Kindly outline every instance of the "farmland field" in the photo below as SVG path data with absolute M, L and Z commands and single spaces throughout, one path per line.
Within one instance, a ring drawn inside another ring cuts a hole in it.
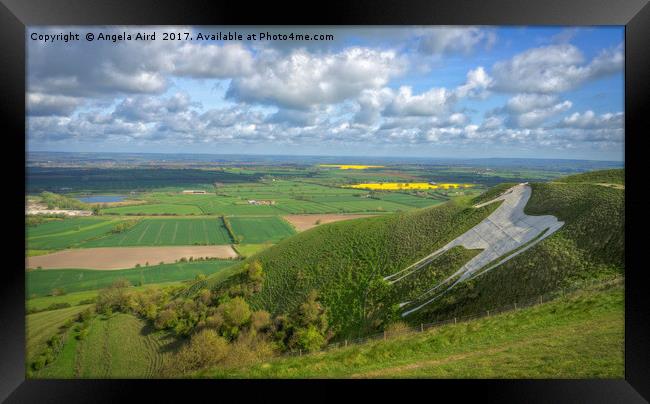
M 55 252 L 51 254 L 27 257 L 27 268 L 35 269 L 79 268 L 84 269 L 107 270 L 115 270 L 131 268 L 142 265 L 165 263 L 173 263 L 182 259 L 199 258 L 205 258 L 226 259 L 237 258 L 237 254 L 230 245 L 213 245 L 209 246 L 178 246 L 156 247 L 108 247 L 72 249 Z
M 235 234 L 241 243 L 255 244 L 271 241 L 278 241 L 296 233 L 291 226 L 280 217 L 272 216 L 274 217 L 232 217 L 227 219 L 231 224 Z
M 102 238 L 83 243 L 81 247 L 102 247 L 135 246 L 182 245 L 205 245 L 228 244 L 232 241 L 220 217 L 212 217 L 210 218 L 148 218 L 140 220 L 137 224 L 123 233 L 115 234 Z
M 105 213 L 114 214 L 121 214 L 125 215 L 136 214 L 158 214 L 181 215 L 199 215 L 203 213 L 201 209 L 197 206 L 192 205 L 156 204 L 147 204 L 145 205 L 131 205 L 109 208 L 104 210 Z
M 183 262 L 130 269 L 109 271 L 103 271 L 83 269 L 60 269 L 27 271 L 26 276 L 27 296 L 46 296 L 56 288 L 61 289 L 65 292 L 76 292 L 103 288 L 108 286 L 118 279 L 127 279 L 134 285 L 141 285 L 191 279 L 200 274 L 208 275 L 215 274 L 237 262 L 229 260 L 208 260 L 206 261 Z
M 147 327 L 146 323 L 131 315 L 119 313 L 108 317 L 97 316 L 90 323 L 88 335 L 80 341 L 69 336 L 62 351 L 54 362 L 34 375 L 39 378 L 113 378 L 154 377 L 160 372 L 166 356 L 163 349 L 168 342 L 164 333 L 154 332 Z
M 83 218 L 73 218 L 62 220 L 49 221 L 39 225 L 27 227 L 27 247 L 31 250 L 52 250 L 72 247 L 81 245 L 85 241 L 107 235 L 115 225 L 121 222 L 121 220 L 92 217 L 85 217 Z

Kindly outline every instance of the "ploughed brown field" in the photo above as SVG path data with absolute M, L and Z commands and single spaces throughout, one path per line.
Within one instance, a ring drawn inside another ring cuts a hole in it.
M 215 246 L 179 246 L 157 247 L 116 247 L 73 249 L 60 251 L 50 254 L 35 256 L 26 258 L 28 268 L 38 268 L 39 266 L 43 269 L 66 268 L 76 268 L 106 270 L 112 270 L 132 268 L 137 264 L 144 266 L 147 261 L 151 265 L 156 265 L 161 262 L 170 263 L 182 258 L 199 257 L 222 258 L 235 258 L 239 255 L 228 245 L 217 245 Z
M 288 215 L 283 217 L 295 227 L 297 231 L 304 231 L 317 226 L 316 222 L 320 220 L 319 224 L 323 224 L 365 217 L 375 216 L 376 215 L 356 214 L 307 214 L 303 215 Z

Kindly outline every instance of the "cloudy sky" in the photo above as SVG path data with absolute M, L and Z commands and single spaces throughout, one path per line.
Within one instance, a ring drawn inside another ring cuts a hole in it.
M 115 151 L 148 152 L 361 155 L 385 156 L 573 158 L 601 160 L 623 160 L 624 136 L 624 31 L 622 27 L 485 27 L 287 28 L 125 27 L 31 27 L 27 39 L 28 60 L 27 107 L 28 149 L 35 151 Z M 225 32 L 315 33 L 334 34 L 334 41 L 161 41 L 162 32 L 216 33 Z M 157 33 L 156 41 L 84 41 L 86 33 Z M 81 41 L 45 43 L 29 39 L 32 32 L 53 34 L 71 31 L 81 33 Z

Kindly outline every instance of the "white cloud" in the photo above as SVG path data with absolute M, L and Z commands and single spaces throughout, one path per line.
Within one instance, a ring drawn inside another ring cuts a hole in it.
M 493 84 L 493 80 L 487 73 L 481 65 L 477 68 L 469 71 L 466 78 L 466 83 L 458 87 L 456 91 L 459 97 L 474 97 L 483 98 L 487 96 L 486 90 Z
M 564 118 L 557 126 L 562 127 L 590 129 L 611 128 L 623 128 L 623 119 L 624 115 L 622 112 L 616 113 L 607 113 L 599 115 L 590 110 L 583 113 L 574 113 L 568 117 Z
M 556 95 L 540 94 L 518 94 L 508 100 L 505 107 L 499 111 L 507 114 L 507 122 L 511 125 L 523 128 L 528 128 L 540 126 L 550 118 L 568 110 L 574 105 L 570 101 L 566 100 L 559 102 Z
M 40 93 L 27 93 L 27 113 L 32 116 L 65 115 L 70 115 L 79 106 L 83 104 L 84 100 L 83 98 L 72 97 L 59 95 L 52 95 Z
M 353 46 L 335 54 L 312 54 L 303 49 L 299 49 L 284 57 L 276 52 L 268 51 L 256 66 L 256 72 L 244 77 L 234 78 L 227 92 L 227 97 L 241 101 L 274 104 L 295 109 L 304 109 L 315 105 L 340 102 L 358 96 L 364 89 L 378 89 L 386 85 L 389 79 L 403 71 L 404 63 L 394 51 L 381 51 Z
M 543 47 L 530 49 L 515 56 L 508 60 L 495 63 L 492 69 L 492 75 L 495 80 L 494 86 L 495 90 L 510 92 L 556 93 L 570 90 L 590 80 L 617 72 L 622 72 L 623 62 L 622 45 L 615 49 L 603 51 L 589 63 L 585 65 L 583 53 L 575 46 L 568 44 L 557 44 Z
M 391 115 L 406 116 L 430 116 L 446 114 L 455 100 L 455 95 L 450 91 L 445 88 L 433 88 L 419 95 L 413 95 L 411 87 L 407 86 L 400 87 L 392 101 L 387 108 L 386 112 Z
M 453 53 L 467 54 L 471 53 L 476 47 L 483 43 L 488 48 L 493 45 L 496 39 L 494 32 L 476 27 L 436 27 L 423 30 L 423 34 L 419 42 L 419 51 L 426 54 L 455 54 Z

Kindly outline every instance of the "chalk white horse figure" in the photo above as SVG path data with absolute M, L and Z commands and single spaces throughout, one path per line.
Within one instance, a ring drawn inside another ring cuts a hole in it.
M 526 183 L 521 183 L 511 188 L 503 194 L 492 200 L 473 207 L 477 208 L 502 200 L 502 204 L 480 223 L 441 248 L 406 268 L 384 278 L 392 284 L 397 282 L 417 272 L 426 266 L 436 258 L 455 246 L 462 246 L 468 249 L 479 249 L 483 250 L 450 276 L 421 295 L 416 301 L 420 301 L 430 295 L 431 297 L 423 303 L 402 313 L 405 316 L 418 310 L 434 301 L 459 283 L 485 273 L 495 268 L 532 247 L 558 230 L 564 223 L 551 215 L 535 216 L 525 215 L 524 209 L 532 193 L 531 187 Z M 412 302 L 403 302 L 399 307 L 408 306 Z

